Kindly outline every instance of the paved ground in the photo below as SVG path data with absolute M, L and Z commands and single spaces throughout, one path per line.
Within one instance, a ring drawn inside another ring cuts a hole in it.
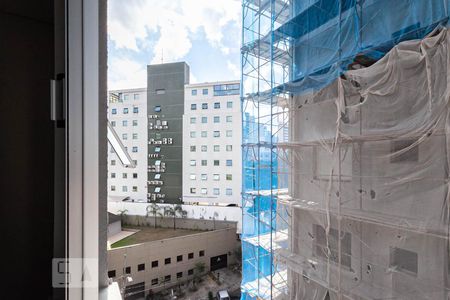
M 183 229 L 163 228 L 144 227 L 132 226 L 128 226 L 123 228 L 124 231 L 129 230 L 138 230 L 137 232 L 111 245 L 112 248 L 121 247 L 136 244 L 158 240 L 176 237 L 188 235 L 198 233 L 204 232 L 205 231 Z
M 196 292 L 191 292 L 187 289 L 185 296 L 177 298 L 177 300 L 208 300 L 208 292 L 211 291 L 215 297 L 216 293 L 220 290 L 227 290 L 232 298 L 233 299 L 240 299 L 240 293 L 241 273 L 232 270 L 225 268 L 213 272 L 217 279 L 217 273 L 219 273 L 219 279 L 220 285 L 210 276 L 205 276 L 203 281 L 197 285 L 198 289 Z

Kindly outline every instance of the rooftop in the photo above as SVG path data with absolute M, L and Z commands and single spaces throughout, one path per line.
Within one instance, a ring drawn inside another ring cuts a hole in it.
M 137 232 L 123 239 L 112 244 L 111 247 L 112 249 L 122 247 L 154 241 L 159 240 L 177 237 L 183 236 L 205 232 L 204 230 L 180 229 L 178 227 L 175 231 L 173 228 L 156 228 L 148 226 L 128 226 L 123 228 L 123 230 L 138 230 Z

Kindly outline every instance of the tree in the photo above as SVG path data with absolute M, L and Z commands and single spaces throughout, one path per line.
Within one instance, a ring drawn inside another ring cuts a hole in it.
M 154 218 L 154 225 L 156 229 L 157 223 L 156 225 L 156 220 L 158 216 L 162 217 L 163 216 L 161 212 L 160 213 L 161 208 L 155 203 L 151 203 L 153 204 L 147 206 L 146 211 L 147 211 L 146 215 L 147 219 L 151 214 Z
M 169 206 L 164 208 L 164 215 L 166 216 L 173 217 L 173 225 L 174 231 L 176 228 L 176 219 L 177 215 L 178 215 L 183 218 L 187 215 L 187 212 L 183 210 L 181 205 L 180 204 L 176 204 L 171 207 Z
M 198 280 L 200 277 L 204 272 L 206 268 L 206 266 L 204 262 L 197 262 L 194 267 L 194 273 L 193 284 L 195 285 Z
M 214 230 L 216 230 L 216 222 L 215 222 L 217 217 L 219 216 L 218 212 L 216 210 L 213 215 L 213 222 Z

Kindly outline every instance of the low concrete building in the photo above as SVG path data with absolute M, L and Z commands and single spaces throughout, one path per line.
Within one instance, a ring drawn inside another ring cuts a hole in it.
M 115 245 L 108 252 L 108 276 L 119 283 L 124 292 L 125 299 L 141 299 L 150 291 L 155 292 L 172 287 L 190 280 L 194 278 L 195 267 L 200 261 L 205 267 L 205 272 L 212 271 L 227 267 L 238 262 L 234 251 L 240 247 L 236 233 L 236 223 L 226 222 L 234 225 L 227 228 L 218 225 L 220 229 L 208 231 L 199 230 L 200 226 L 195 226 L 196 229 L 186 229 L 186 222 L 182 222 L 185 229 L 161 228 L 155 228 L 151 226 L 141 226 L 140 231 Z M 201 222 L 213 222 L 207 220 Z M 127 277 L 131 277 L 131 283 Z M 139 227 L 133 226 L 134 230 Z
M 121 216 L 108 212 L 108 238 L 117 234 L 121 232 L 122 228 L 121 227 Z

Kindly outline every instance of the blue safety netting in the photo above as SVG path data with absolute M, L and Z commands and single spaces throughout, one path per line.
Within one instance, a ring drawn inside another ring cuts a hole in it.
M 270 246 L 262 242 L 262 239 L 276 231 L 276 199 L 274 190 L 280 190 L 277 172 L 280 164 L 272 146 L 278 142 L 273 126 L 274 114 L 272 108 L 275 104 L 278 92 L 300 94 L 324 88 L 333 82 L 347 70 L 369 66 L 382 58 L 396 45 L 403 41 L 423 38 L 438 27 L 447 25 L 450 0 L 243 0 L 242 76 L 243 128 L 243 220 L 242 240 L 243 260 L 242 299 L 270 299 L 272 294 L 267 292 L 266 280 L 271 278 L 278 269 L 273 260 Z

